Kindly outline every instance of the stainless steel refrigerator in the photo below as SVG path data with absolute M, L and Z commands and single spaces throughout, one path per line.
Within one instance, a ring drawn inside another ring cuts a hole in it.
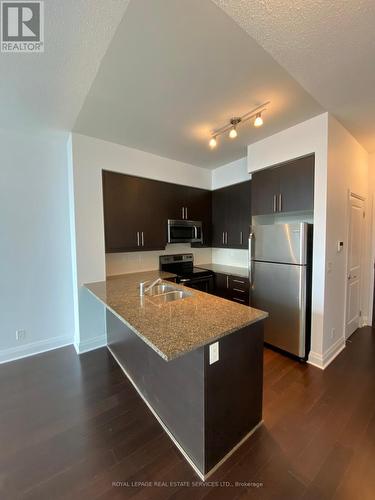
M 310 343 L 311 295 L 312 225 L 305 223 L 293 223 L 291 224 L 281 224 L 253 226 L 249 242 L 249 262 L 250 300 L 251 306 L 267 311 L 269 316 L 264 325 L 265 342 L 301 358 L 307 358 Z

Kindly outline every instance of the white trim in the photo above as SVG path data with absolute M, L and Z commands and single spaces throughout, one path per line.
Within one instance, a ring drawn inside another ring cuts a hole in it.
M 346 212 L 346 248 L 345 281 L 345 291 L 344 314 L 344 332 L 345 340 L 351 336 L 347 334 L 347 324 L 348 302 L 348 282 L 347 278 L 349 271 L 350 235 L 351 225 L 351 215 L 352 199 L 362 202 L 362 208 L 365 213 L 366 209 L 366 199 L 348 189 Z M 365 224 L 362 219 L 361 234 L 361 252 L 360 261 L 361 265 L 360 278 L 360 288 L 359 286 L 360 293 L 359 300 L 360 310 L 363 306 L 363 292 L 362 288 L 363 282 L 364 262 L 363 262 L 365 253 L 364 252 L 366 241 L 365 237 L 366 231 Z M 358 325 L 359 327 L 363 326 L 362 321 L 360 316 Z
M 73 341 L 72 335 L 67 336 L 63 336 L 55 337 L 26 344 L 11 348 L 0 350 L 0 364 L 6 363 L 27 357 L 36 355 L 45 352 L 70 345 L 72 345 Z
M 263 420 L 260 422 L 243 438 L 209 471 L 205 474 L 202 473 L 185 451 L 181 445 L 176 439 L 167 426 L 166 426 L 157 413 L 147 400 L 132 378 L 128 373 L 112 350 L 108 344 L 107 346 L 109 351 L 116 361 L 134 388 L 162 427 L 175 445 L 202 481 L 204 481 L 220 467 L 242 444 L 263 424 Z
M 371 323 L 369 323 L 369 318 L 366 316 L 362 316 L 361 319 L 360 324 L 360 328 L 367 326 L 371 326 Z
M 369 313 L 368 320 L 368 325 L 371 326 L 373 321 L 373 316 L 375 311 L 373 310 L 374 290 L 375 275 L 374 271 L 375 261 L 375 194 L 373 194 L 371 198 L 371 204 L 372 202 L 371 210 L 369 207 L 369 212 L 371 211 L 371 219 L 369 240 L 370 248 L 370 272 L 369 295 L 369 300 L 368 309 Z
M 318 353 L 311 351 L 310 352 L 307 363 L 308 363 L 318 368 L 323 370 L 327 368 L 328 366 L 346 347 L 344 338 L 339 338 L 322 356 Z
M 204 480 L 205 480 L 215 472 L 230 456 L 234 454 L 237 450 L 251 435 L 255 433 L 255 432 L 264 422 L 262 419 L 258 424 L 251 429 L 249 433 L 244 436 L 223 458 L 209 471 L 204 475 Z
M 106 335 L 99 335 L 88 340 L 81 342 L 75 342 L 74 345 L 76 351 L 78 355 L 106 346 L 107 344 L 107 339 Z

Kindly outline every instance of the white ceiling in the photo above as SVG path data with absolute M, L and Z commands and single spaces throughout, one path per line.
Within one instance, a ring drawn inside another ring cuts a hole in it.
M 121 23 L 104 57 L 75 125 L 74 131 L 204 167 L 213 168 L 244 156 L 246 152 L 246 145 L 322 112 L 323 108 L 261 47 L 224 12 L 209 0 L 131 0 Z M 234 141 L 224 138 L 216 150 L 210 151 L 207 145 L 211 130 L 223 125 L 233 116 L 240 115 L 267 100 L 272 100 L 271 106 L 265 115 L 265 126 L 256 130 L 249 122 L 240 129 L 239 137 Z
M 369 152 L 375 152 L 375 101 L 374 97 L 375 81 L 375 0 L 333 0 L 265 0 L 253 2 L 246 0 L 212 0 L 219 6 L 268 51 L 321 105 L 337 117 L 341 122 Z
M 45 52 L 40 54 L 24 54 L 0 53 L 0 103 L 1 107 L 0 120 L 0 129 L 30 131 L 36 132 L 44 129 L 71 130 L 99 66 L 102 58 L 128 4 L 128 0 L 48 0 L 45 4 Z

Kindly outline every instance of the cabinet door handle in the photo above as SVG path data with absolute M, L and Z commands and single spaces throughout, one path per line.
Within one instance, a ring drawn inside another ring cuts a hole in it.
M 234 297 L 233 296 L 233 300 L 243 303 L 245 303 L 245 300 Z
M 277 196 L 275 195 L 273 195 L 273 212 L 275 213 L 277 210 Z
M 239 289 L 235 288 L 233 288 L 233 292 L 234 291 L 242 293 L 246 293 L 246 291 L 244 290 Z
M 182 207 L 182 219 L 186 218 L 184 216 L 184 207 Z
M 185 218 L 187 221 L 188 217 L 188 209 L 189 208 L 185 207 Z
M 222 242 L 224 246 L 225 243 L 225 234 L 223 231 L 222 236 Z
M 243 245 L 243 233 L 241 230 L 240 235 L 240 245 Z
M 225 238 L 225 244 L 228 245 L 228 232 L 226 232 L 225 235 L 226 235 Z
M 281 212 L 282 210 L 282 194 L 279 194 L 278 199 L 278 211 Z
M 140 244 L 140 234 L 141 233 L 137 232 L 137 245 L 139 248 Z
M 238 283 L 245 284 L 245 281 L 237 280 L 238 279 L 233 279 L 233 282 Z
M 142 231 L 141 235 L 142 247 L 144 246 L 144 234 Z
M 227 288 L 229 288 L 229 277 L 227 274 L 226 278 L 227 284 Z

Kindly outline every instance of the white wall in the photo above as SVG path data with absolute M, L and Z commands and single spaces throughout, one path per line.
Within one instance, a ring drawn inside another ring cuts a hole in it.
M 251 179 L 251 175 L 249 173 L 247 169 L 247 160 L 246 155 L 245 157 L 222 166 L 217 168 L 212 171 L 212 188 L 213 190 L 230 185 L 231 185 L 246 181 Z
M 76 320 L 75 325 L 76 337 L 75 344 L 78 351 L 82 352 L 105 343 L 104 309 L 81 286 L 85 283 L 105 280 L 106 274 L 106 264 L 104 238 L 104 228 L 101 171 L 105 169 L 180 184 L 211 189 L 211 171 L 116 144 L 77 134 L 72 134 L 71 144 L 70 179 L 71 208 L 74 213 L 72 223 L 73 230 L 72 247 L 75 280 L 75 300 Z M 115 266 L 119 266 L 118 256 Z
M 368 154 L 364 149 L 338 121 L 329 115 L 328 140 L 328 195 L 326 233 L 326 264 L 329 269 L 327 273 L 325 296 L 325 308 L 323 344 L 323 351 L 327 352 L 345 339 L 345 312 L 347 279 L 346 278 L 346 267 L 348 251 L 348 199 L 350 191 L 364 198 L 367 216 L 365 220 L 364 250 L 362 264 L 363 272 L 362 276 L 361 307 L 364 322 L 367 323 L 369 312 L 370 237 L 371 221 L 371 214 L 369 210 L 368 167 Z M 337 242 L 340 240 L 344 241 L 344 247 L 343 252 L 337 253 Z
M 248 172 L 254 172 L 276 164 L 313 153 L 315 154 L 315 170 L 314 219 L 313 271 L 312 296 L 312 328 L 310 362 L 323 366 L 324 301 L 325 297 L 325 289 L 326 269 L 325 262 L 326 228 L 327 180 L 328 140 L 328 114 L 325 113 L 253 144 L 248 147 Z
M 0 260 L 2 267 L 0 286 L 0 362 L 6 361 L 72 343 L 73 333 L 72 271 L 70 249 L 68 191 L 66 145 L 67 135 L 49 132 L 36 135 L 15 133 L 10 131 L 0 131 L 0 145 L 2 160 L 0 171 L 0 207 L 1 229 Z M 15 332 L 19 329 L 27 330 L 25 341 L 16 341 Z

